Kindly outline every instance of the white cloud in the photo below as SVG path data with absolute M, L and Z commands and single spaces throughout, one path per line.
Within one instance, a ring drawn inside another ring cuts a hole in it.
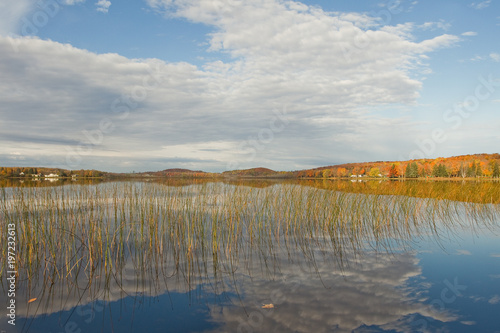
M 61 0 L 58 2 L 60 2 L 66 5 L 74 5 L 76 4 L 85 2 L 87 0 Z
M 420 50 L 420 52 L 431 52 L 439 48 L 445 47 L 449 47 L 456 43 L 459 39 L 457 37 L 452 35 L 444 34 L 445 35 L 438 36 L 432 39 L 422 41 L 422 42 L 418 44 L 418 46 Z
M 485 58 L 484 56 L 477 55 L 472 58 L 470 60 L 474 62 L 478 61 L 482 61 L 486 59 Z
M 469 31 L 467 32 L 462 33 L 462 36 L 477 36 L 477 32 Z
M 472 7 L 475 9 L 483 9 L 489 7 L 491 3 L 491 0 L 488 0 L 480 2 L 475 2 L 470 5 Z
M 426 30 L 434 30 L 438 29 L 445 30 L 445 31 L 450 29 L 451 28 L 451 24 L 444 21 L 440 21 L 438 22 L 427 22 L 419 26 L 419 28 Z
M 489 55 L 492 60 L 496 62 L 500 62 L 500 54 L 498 53 L 490 53 L 490 55 Z
M 408 2 L 400 0 L 395 0 L 391 1 L 385 1 L 378 4 L 377 6 L 382 8 L 386 8 L 393 14 L 397 14 L 403 12 L 411 12 L 419 2 L 417 1 L 413 1 L 408 4 Z M 408 5 L 408 7 L 404 6 Z
M 370 30 L 373 20 L 362 14 L 333 14 L 295 2 L 254 0 L 242 2 L 181 0 L 177 1 L 148 0 L 150 5 L 170 17 L 174 16 L 213 26 L 214 31 L 209 36 L 209 47 L 216 57 L 218 52 L 232 56 L 231 62 L 214 61 L 200 68 L 190 64 L 128 59 L 115 54 L 96 54 L 58 43 L 27 38 L 19 39 L 0 38 L 0 50 L 2 55 L 0 97 L 3 103 L 0 107 L 2 141 L 11 138 L 9 146 L 27 156 L 48 156 L 64 165 L 67 147 L 73 149 L 78 142 L 89 142 L 81 130 L 97 130 L 103 117 L 112 119 L 117 130 L 105 135 L 103 143 L 94 147 L 84 158 L 82 163 L 108 165 L 137 163 L 148 156 L 155 167 L 173 161 L 200 168 L 223 170 L 230 157 L 242 159 L 242 167 L 264 165 L 277 169 L 294 169 L 353 159 L 353 149 L 362 151 L 365 159 L 395 159 L 394 136 L 401 135 L 396 148 L 405 151 L 412 145 L 413 125 L 408 119 L 396 116 L 387 118 L 371 116 L 360 111 L 383 105 L 410 105 L 416 102 L 422 82 L 415 78 L 429 69 L 424 63 L 426 54 L 458 42 L 458 37 L 444 34 L 419 42 L 414 41 L 411 24 Z M 156 71 L 164 78 L 159 86 L 149 90 L 140 103 L 130 102 L 134 107 L 127 119 L 120 119 L 111 110 L 111 104 L 122 95 L 140 91 L 144 79 L 150 77 L 149 69 L 152 63 Z M 274 109 L 281 109 L 288 104 L 287 126 L 264 145 L 242 147 L 246 142 L 259 141 L 259 134 L 269 128 Z M 162 147 L 177 147 L 182 143 L 184 152 L 167 151 Z M 373 134 L 384 148 L 373 149 L 373 137 L 365 133 Z M 314 119 L 343 119 L 322 124 Z M 202 145 L 208 142 L 216 145 L 212 151 Z M 13 134 L 27 132 L 39 135 L 33 136 Z M 13 50 L 12 43 L 17 44 L 18 52 Z
M 101 12 L 106 13 L 108 12 L 110 5 L 111 7 L 111 2 L 107 0 L 98 0 L 97 4 L 96 2 L 97 10 L 97 11 Z
M 500 302 L 500 297 L 499 295 L 495 295 L 487 302 L 494 305 L 495 304 L 499 304 Z
M 498 53 L 493 52 L 486 56 L 477 55 L 470 59 L 470 60 L 474 62 L 478 61 L 482 61 L 491 60 L 496 62 L 500 62 L 500 54 Z

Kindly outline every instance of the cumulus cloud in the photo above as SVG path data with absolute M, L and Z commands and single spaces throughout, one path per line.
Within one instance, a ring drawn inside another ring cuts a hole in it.
M 62 0 L 61 3 L 68 5 L 74 5 L 76 4 L 85 2 L 87 0 Z
M 110 5 L 111 7 L 111 2 L 107 0 L 98 0 L 97 4 L 96 2 L 97 10 L 97 11 L 101 12 L 106 13 L 108 12 Z
M 482 61 L 486 59 L 485 58 L 484 56 L 476 55 L 474 57 L 469 60 L 474 62 L 478 61 Z
M 88 148 L 60 145 L 52 160 L 62 167 L 67 166 L 67 152 L 83 151 L 79 167 L 98 167 L 89 163 L 100 160 L 105 169 L 125 170 L 134 164 L 139 170 L 141 159 L 200 160 L 179 166 L 222 171 L 231 160 L 238 160 L 240 167 L 265 166 L 287 170 L 351 160 L 354 151 L 365 153 L 365 159 L 393 158 L 394 145 L 383 148 L 384 143 L 399 135 L 398 148 L 404 150 L 411 144 L 414 125 L 402 114 L 386 117 L 370 115 L 369 109 L 391 104 L 399 108 L 416 103 L 422 83 L 417 77 L 427 71 L 425 60 L 428 53 L 457 43 L 458 37 L 447 34 L 416 42 L 411 34 L 412 24 L 378 27 L 376 20 L 362 14 L 326 13 L 319 8 L 289 1 L 171 1 L 149 0 L 148 4 L 168 17 L 179 17 L 212 26 L 214 30 L 208 37 L 209 49 L 214 55 L 227 54 L 231 60 L 209 62 L 200 67 L 185 63 L 127 59 L 115 54 L 96 54 L 58 43 L 30 38 L 0 40 L 3 57 L 0 66 L 2 78 L 1 133 L 55 133 L 66 140 L 88 143 L 103 141 Z M 54 153 L 53 141 L 45 152 L 41 141 L 20 147 L 18 138 L 7 143 L 7 155 L 11 149 L 29 156 Z M 276 111 L 287 108 L 286 121 L 272 124 Z M 101 137 L 97 132 L 103 119 L 114 126 Z M 159 84 L 144 89 L 144 82 L 155 76 L 161 77 Z M 366 133 L 374 133 L 380 145 L 376 153 L 373 149 L 373 139 Z M 115 112 L 119 107 L 130 109 L 126 117 Z M 202 160 L 214 161 L 207 166 Z M 216 147 L 211 151 L 206 150 L 208 146 Z
M 489 303 L 494 305 L 495 304 L 499 304 L 500 302 L 500 297 L 499 295 L 496 295 L 492 296 L 488 302 Z
M 427 22 L 419 26 L 421 29 L 428 30 L 434 30 L 439 29 L 444 30 L 448 30 L 451 28 L 451 24 L 444 21 L 441 21 L 437 22 Z
M 500 62 L 500 53 L 490 53 L 490 55 L 489 55 L 492 60 L 496 62 Z
M 485 0 L 487 1 L 478 2 L 474 2 L 469 5 L 475 9 L 483 9 L 489 7 L 491 3 L 491 0 Z
M 477 36 L 477 32 L 469 31 L 467 32 L 462 33 L 462 36 Z
M 488 55 L 476 55 L 472 58 L 469 60 L 474 62 L 483 61 L 489 61 L 500 62 L 500 54 L 498 53 L 493 52 Z

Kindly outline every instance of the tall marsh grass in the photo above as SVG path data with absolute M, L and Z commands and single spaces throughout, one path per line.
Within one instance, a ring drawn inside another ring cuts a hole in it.
M 154 284 L 174 277 L 189 285 L 200 276 L 215 277 L 246 269 L 244 262 L 256 259 L 271 263 L 275 254 L 284 249 L 290 253 L 298 250 L 307 258 L 314 258 L 315 248 L 330 252 L 342 262 L 345 253 L 356 253 L 369 246 L 379 250 L 385 250 L 407 246 L 414 238 L 434 236 L 438 239 L 444 233 L 449 234 L 458 228 L 485 227 L 493 229 L 498 226 L 500 210 L 496 200 L 489 204 L 395 195 L 353 193 L 288 184 L 259 188 L 213 183 L 175 187 L 155 183 L 117 182 L 89 186 L 71 185 L 51 187 L 0 188 L 0 234 L 5 235 L 8 223 L 14 223 L 17 229 L 18 271 L 21 283 L 29 290 L 36 284 L 49 290 L 56 284 L 63 285 L 69 290 L 87 290 L 100 292 L 112 283 L 121 283 L 130 276 L 124 276 L 125 266 L 132 260 L 133 268 L 127 271 L 134 280 L 154 288 Z M 6 258 L 7 244 L 2 242 L 2 258 Z M 2 281 L 6 270 L 2 264 L 0 275 Z

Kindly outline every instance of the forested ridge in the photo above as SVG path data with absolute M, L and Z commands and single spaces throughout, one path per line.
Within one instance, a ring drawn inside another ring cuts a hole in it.
M 383 177 L 396 178 L 403 178 L 454 177 L 466 178 L 489 177 L 498 178 L 500 174 L 499 166 L 500 162 L 500 154 L 475 154 L 473 155 L 464 155 L 445 158 L 411 160 L 409 161 L 383 161 L 360 163 L 352 163 L 323 167 L 295 172 L 296 176 L 300 178 L 306 178 L 357 177 L 361 176 L 375 178 Z
M 342 164 L 320 167 L 312 169 L 293 171 L 276 171 L 261 167 L 242 170 L 233 170 L 220 173 L 210 173 L 202 171 L 194 171 L 186 169 L 166 169 L 162 171 L 156 171 L 137 173 L 113 173 L 94 170 L 69 170 L 56 168 L 34 167 L 0 167 L 0 178 L 73 178 L 118 177 L 136 177 L 141 178 L 150 177 L 171 178 L 197 178 L 236 177 L 261 178 L 351 178 L 355 177 L 382 178 L 500 178 L 500 154 L 475 154 L 433 159 L 424 159 L 405 161 L 384 161 Z

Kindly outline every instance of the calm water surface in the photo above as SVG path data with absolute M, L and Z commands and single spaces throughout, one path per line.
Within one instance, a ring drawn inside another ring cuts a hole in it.
M 500 183 L 441 183 L 407 182 L 358 183 L 325 181 L 314 183 L 156 183 L 126 182 L 83 184 L 6 186 L 0 189 L 0 219 L 2 238 L 2 278 L 0 330 L 8 332 L 443 332 L 500 332 Z M 9 325 L 5 313 L 9 301 L 6 263 L 6 236 L 8 223 L 15 223 L 17 235 L 16 326 Z

